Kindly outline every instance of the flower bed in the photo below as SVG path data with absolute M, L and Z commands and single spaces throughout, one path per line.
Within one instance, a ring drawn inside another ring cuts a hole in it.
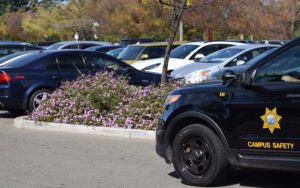
M 104 73 L 98 73 L 94 76 L 87 76 L 79 78 L 75 81 L 63 83 L 61 87 L 54 91 L 50 98 L 42 103 L 40 107 L 29 116 L 30 119 L 38 121 L 75 124 L 91 126 L 119 127 L 133 129 L 155 130 L 157 120 L 161 113 L 162 112 L 163 104 L 168 93 L 180 85 L 178 84 L 167 84 L 163 89 L 156 86 L 140 87 L 128 85 L 126 80 L 122 78 L 116 78 L 112 73 L 106 72 Z

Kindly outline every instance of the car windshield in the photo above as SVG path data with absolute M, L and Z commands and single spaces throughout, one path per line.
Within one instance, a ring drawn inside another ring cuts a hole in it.
M 141 53 L 144 48 L 143 46 L 128 46 L 119 54 L 118 58 L 124 60 L 133 60 L 137 58 L 140 53 Z
M 37 59 L 38 59 L 43 56 L 43 53 L 39 53 L 31 52 L 33 53 L 28 53 L 22 54 L 13 58 L 10 59 L 0 64 L 0 68 L 12 68 L 21 67 L 26 65 Z
M 125 49 L 123 48 L 119 48 L 117 49 L 111 50 L 106 53 L 106 54 L 110 55 L 114 57 L 116 57 Z
M 268 50 L 254 58 L 244 64 L 245 65 L 253 65 L 255 64 L 265 57 L 270 54 L 278 48 L 274 48 L 269 50 Z
M 61 43 L 57 43 L 52 45 L 51 45 L 46 49 L 49 50 L 53 50 L 57 49 L 65 44 Z
M 226 48 L 221 50 L 220 50 L 213 53 L 207 56 L 196 62 L 203 63 L 221 63 L 231 57 L 239 53 L 245 49 L 239 48 Z
M 170 58 L 184 59 L 185 58 L 193 51 L 197 48 L 199 47 L 199 45 L 185 44 L 187 45 L 182 45 L 178 47 L 171 51 Z

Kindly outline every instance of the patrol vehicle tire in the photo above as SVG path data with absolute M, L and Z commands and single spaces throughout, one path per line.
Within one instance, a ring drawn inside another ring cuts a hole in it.
M 217 183 L 224 178 L 227 173 L 223 171 L 229 166 L 227 154 L 220 140 L 216 134 L 209 128 L 203 125 L 199 124 L 193 124 L 184 128 L 179 132 L 175 138 L 174 143 L 172 149 L 172 158 L 174 167 L 177 173 L 181 178 L 183 182 L 190 185 L 207 186 Z

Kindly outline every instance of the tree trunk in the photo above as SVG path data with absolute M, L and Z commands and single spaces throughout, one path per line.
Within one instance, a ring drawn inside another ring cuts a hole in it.
M 161 78 L 161 86 L 164 86 L 167 81 L 168 65 L 171 49 L 172 46 L 176 36 L 183 13 L 184 9 L 185 9 L 186 3 L 187 0 L 182 0 L 180 4 L 180 5 L 172 7 L 172 24 L 171 29 L 168 40 L 168 44 L 165 53 L 163 67 Z

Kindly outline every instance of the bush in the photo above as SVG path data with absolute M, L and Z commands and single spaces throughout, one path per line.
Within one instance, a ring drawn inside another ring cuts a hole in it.
M 54 91 L 50 98 L 42 103 L 40 107 L 29 116 L 30 119 L 39 121 L 76 124 L 83 124 L 89 126 L 122 127 L 124 128 L 154 130 L 156 126 L 156 123 L 163 109 L 163 104 L 168 93 L 172 90 L 179 86 L 179 84 L 169 84 L 164 87 L 164 89 L 156 86 L 140 87 L 128 85 L 126 80 L 123 78 L 116 78 L 112 73 L 107 72 L 103 73 L 98 73 L 94 76 L 87 76 L 81 77 L 74 81 L 70 82 L 64 82 L 61 87 Z

